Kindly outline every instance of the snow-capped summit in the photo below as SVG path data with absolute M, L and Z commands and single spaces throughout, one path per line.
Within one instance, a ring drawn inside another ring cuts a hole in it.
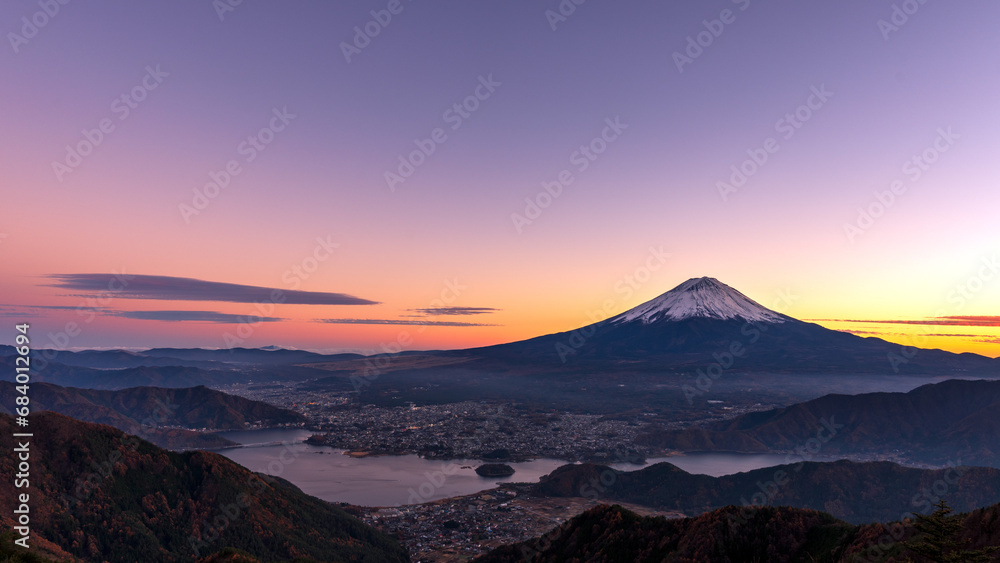
M 726 285 L 711 277 L 691 278 L 669 291 L 609 320 L 613 324 L 639 321 L 646 324 L 662 321 L 674 321 L 697 317 L 727 320 L 733 319 L 754 322 L 782 323 L 786 321 L 787 317 L 764 307 L 730 286 Z

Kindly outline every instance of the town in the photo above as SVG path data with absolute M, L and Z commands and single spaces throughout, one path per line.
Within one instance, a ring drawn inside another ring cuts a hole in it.
M 468 560 L 491 549 L 542 535 L 581 512 L 600 503 L 595 499 L 579 498 L 545 498 L 532 496 L 530 483 L 505 483 L 496 488 L 469 495 L 420 504 L 389 508 L 347 506 L 343 507 L 367 523 L 395 537 L 406 546 L 415 562 L 436 563 Z M 675 518 L 684 517 L 682 513 L 657 511 L 643 506 L 619 503 L 642 515 L 662 515 Z
M 355 455 L 397 455 L 414 454 L 431 459 L 477 459 L 501 461 L 523 461 L 540 457 L 563 460 L 602 463 L 643 463 L 649 458 L 674 453 L 638 444 L 635 439 L 643 433 L 660 429 L 681 429 L 693 421 L 678 421 L 649 412 L 608 415 L 538 410 L 516 403 L 480 401 L 391 407 L 357 404 L 355 394 L 310 389 L 304 385 L 285 382 L 270 382 L 265 384 L 236 384 L 218 388 L 225 392 L 295 410 L 310 418 L 309 428 L 317 432 L 308 443 L 333 447 Z M 736 406 L 713 399 L 697 423 L 702 424 L 776 406 L 757 403 Z

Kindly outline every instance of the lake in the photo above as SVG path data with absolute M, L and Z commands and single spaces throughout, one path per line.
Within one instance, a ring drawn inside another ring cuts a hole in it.
M 369 506 L 396 506 L 470 494 L 495 487 L 500 482 L 534 482 L 567 462 L 560 460 L 542 458 L 527 462 L 509 463 L 516 471 L 513 476 L 502 478 L 484 478 L 473 472 L 480 460 L 428 460 L 412 455 L 354 458 L 344 455 L 342 450 L 324 446 L 312 446 L 303 442 L 314 432 L 306 430 L 258 430 L 219 433 L 246 447 L 218 450 L 219 453 L 251 470 L 281 477 L 293 483 L 307 493 L 325 500 Z M 784 454 L 749 454 L 712 452 L 649 459 L 647 464 L 613 464 L 617 470 L 635 470 L 649 464 L 666 461 L 688 472 L 719 476 L 787 463 Z

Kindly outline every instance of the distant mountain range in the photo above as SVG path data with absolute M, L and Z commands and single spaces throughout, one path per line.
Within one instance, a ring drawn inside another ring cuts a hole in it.
M 925 385 L 906 393 L 872 393 L 856 395 L 833 394 L 788 407 L 752 413 L 704 426 L 677 430 L 649 431 L 637 439 L 638 443 L 683 451 L 738 451 L 747 452 L 792 451 L 809 447 L 826 455 L 895 453 L 912 461 L 935 464 L 956 463 L 1000 467 L 1000 381 L 972 380 L 951 380 L 940 383 Z M 824 438 L 821 444 L 816 436 Z
M 32 380 L 67 386 L 97 389 L 120 389 L 139 386 L 152 386 L 182 388 L 203 385 L 224 385 L 257 381 L 300 381 L 329 375 L 326 371 L 297 365 L 267 364 L 262 365 L 244 364 L 227 364 L 219 362 L 204 362 L 209 368 L 186 365 L 194 362 L 186 360 L 175 360 L 177 365 L 169 365 L 171 361 L 160 357 L 162 364 L 127 367 L 116 367 L 113 363 L 114 354 L 99 352 L 107 355 L 108 364 L 101 367 L 87 367 L 63 364 L 55 361 L 34 362 Z M 0 380 L 13 381 L 14 356 L 0 354 Z M 88 362 L 104 364 L 104 360 Z M 135 359 L 129 359 L 128 364 L 133 364 Z M 59 354 L 59 359 L 68 358 Z M 210 351 L 219 354 L 223 352 Z
M 231 441 L 211 433 L 196 432 L 186 429 L 238 430 L 255 423 L 271 426 L 306 422 L 306 418 L 298 413 L 261 402 L 230 395 L 201 386 L 181 389 L 149 387 L 139 387 L 113 391 L 74 388 L 34 382 L 31 386 L 31 399 L 33 411 L 51 410 L 84 421 L 111 425 L 125 432 L 137 435 L 159 446 L 174 449 L 201 448 L 216 448 L 234 445 Z M 10 413 L 6 405 L 13 405 L 18 394 L 13 382 L 0 382 L 0 412 Z
M 400 544 L 327 502 L 308 496 L 283 479 L 256 474 L 219 455 L 207 452 L 171 453 L 108 426 L 81 422 L 56 413 L 42 412 L 30 416 L 31 441 L 30 502 L 31 543 L 42 553 L 60 559 L 77 558 L 84 561 L 134 563 L 138 561 L 177 562 L 203 561 L 227 547 L 236 548 L 261 561 L 313 560 L 328 561 L 403 562 L 410 559 Z M 8 542 L 14 524 L 17 489 L 7 483 L 0 487 L 0 525 Z M 12 434 L 19 431 L 10 416 L 0 414 L 0 448 L 11 453 L 17 445 Z M 0 474 L 14 476 L 16 457 L 0 455 Z M 235 556 L 227 556 L 213 561 L 240 561 Z
M 259 348 L 253 349 L 249 348 L 234 347 L 234 348 L 217 350 L 170 348 L 157 348 L 139 352 L 144 356 L 154 358 L 174 358 L 192 361 L 219 362 L 237 364 L 268 365 L 278 365 L 301 364 L 354 359 L 364 357 L 359 354 L 322 354 L 301 350 L 293 350 L 274 347 Z
M 499 548 L 474 560 L 475 563 L 560 563 L 574 561 L 600 563 L 623 562 L 635 563 L 690 562 L 753 563 L 853 563 L 861 561 L 899 562 L 926 561 L 906 550 L 902 542 L 913 539 L 916 532 L 913 526 L 903 524 L 854 526 L 821 512 L 800 509 L 767 507 L 751 509 L 728 507 L 693 518 L 671 520 L 661 517 L 641 517 L 619 506 L 602 505 L 589 510 L 555 528 L 539 538 Z M 954 518 L 959 537 L 968 539 L 967 549 L 1000 545 L 1000 506 L 993 506 Z
M 376 357 L 347 354 L 327 355 L 275 348 L 218 350 L 161 348 L 142 351 L 35 352 L 43 356 L 36 380 L 68 386 L 111 389 L 144 385 L 183 387 L 275 380 L 309 382 L 313 389 L 358 393 L 362 402 L 386 405 L 451 402 L 465 400 L 501 400 L 533 403 L 543 407 L 597 412 L 658 411 L 693 420 L 703 415 L 709 400 L 727 402 L 745 407 L 758 403 L 791 404 L 832 392 L 853 393 L 881 390 L 908 390 L 933 378 L 1000 377 L 1000 359 L 905 347 L 882 340 L 831 330 L 772 311 L 712 277 L 692 278 L 671 290 L 628 311 L 577 329 L 499 345 L 452 351 L 409 351 Z M 0 345 L 0 368 L 10 365 L 13 348 Z
M 33 355 L 43 358 L 46 363 L 51 362 L 67 366 L 109 369 L 161 366 L 182 366 L 209 369 L 231 369 L 242 366 L 277 365 L 287 365 L 352 359 L 362 357 L 358 354 L 340 354 L 326 355 L 308 351 L 284 349 L 275 347 L 257 348 L 234 347 L 227 349 L 173 348 L 158 348 L 139 351 L 125 350 L 82 350 L 78 351 L 37 349 L 32 351 Z M 16 354 L 14 347 L 0 344 L 0 356 L 12 356 Z
M 179 365 L 162 365 L 119 368 L 96 368 L 67 365 L 52 361 L 44 362 L 44 367 L 32 369 L 32 381 L 44 382 L 65 386 L 96 389 L 120 389 L 139 386 L 190 387 L 201 385 L 226 384 L 247 380 L 247 375 L 232 369 L 208 369 Z M 7 381 L 13 381 L 14 356 L 0 356 L 0 368 L 4 373 L 0 377 Z
M 593 464 L 564 465 L 546 476 L 532 490 L 533 494 L 544 497 L 590 497 L 606 502 L 627 502 L 659 509 L 696 515 L 726 506 L 769 505 L 821 510 L 854 524 L 894 521 L 911 512 L 927 513 L 942 495 L 956 511 L 967 511 L 1000 503 L 1000 469 L 967 466 L 935 470 L 904 467 L 890 462 L 871 462 L 859 463 L 843 460 L 835 462 L 799 462 L 718 477 L 688 473 L 669 463 L 658 463 L 636 471 L 624 472 Z

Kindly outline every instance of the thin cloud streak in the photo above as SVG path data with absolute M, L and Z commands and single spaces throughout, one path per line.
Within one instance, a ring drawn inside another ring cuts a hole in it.
M 161 311 L 116 311 L 109 314 L 115 316 L 138 320 L 148 320 L 172 322 L 206 322 L 224 324 L 236 324 L 248 322 L 281 322 L 287 319 L 274 317 L 249 316 L 208 311 L 159 310 Z
M 433 321 L 411 320 L 385 319 L 364 319 L 342 318 L 340 319 L 316 319 L 315 322 L 331 324 L 383 325 L 435 326 L 470 327 L 501 326 L 492 324 L 461 322 L 457 321 Z
M 871 330 L 838 329 L 842 332 L 845 332 L 857 335 L 895 336 L 908 336 L 908 333 Z M 968 334 L 929 333 L 921 335 L 927 337 L 963 338 L 978 338 L 982 335 Z
M 115 298 L 184 301 L 207 301 L 241 303 L 276 303 L 310 305 L 374 305 L 378 302 L 341 293 L 302 291 L 209 281 L 183 277 L 147 275 L 131 275 L 122 289 L 115 291 Z M 50 287 L 86 292 L 80 296 L 86 297 L 106 292 L 110 274 L 55 274 L 47 277 L 57 281 Z
M 439 307 L 415 309 L 409 309 L 408 311 L 419 313 L 422 316 L 455 315 L 467 315 L 488 314 L 500 311 L 500 309 L 485 307 L 465 307 L 454 306 L 450 307 Z
M 44 318 L 40 311 L 45 310 L 66 310 L 70 311 L 77 310 L 85 310 L 91 312 L 101 312 L 106 310 L 100 307 L 67 306 L 47 305 L 16 305 L 0 304 L 0 316 L 11 317 L 34 318 Z
M 917 320 L 886 320 L 844 319 L 806 319 L 812 322 L 833 322 L 856 323 L 885 324 L 921 325 L 942 326 L 976 326 L 989 327 L 1000 326 L 1000 316 L 948 316 Z
M 4 317 L 19 318 L 42 318 L 39 313 L 31 311 L 26 311 L 11 307 L 0 307 L 0 316 Z

